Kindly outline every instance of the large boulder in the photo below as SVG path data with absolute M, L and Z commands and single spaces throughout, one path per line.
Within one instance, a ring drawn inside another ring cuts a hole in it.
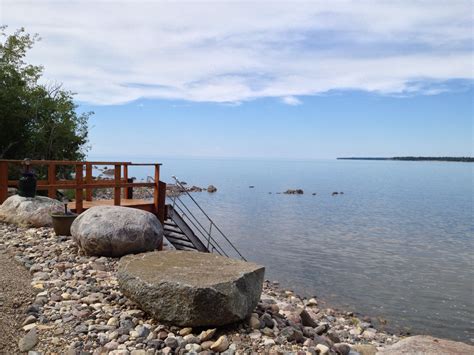
M 390 346 L 385 347 L 377 352 L 377 355 L 404 354 L 409 355 L 428 354 L 436 355 L 440 354 L 449 355 L 469 355 L 474 354 L 474 346 L 459 342 L 443 339 L 436 338 L 429 336 L 423 336 L 419 335 L 406 338 Z
M 145 311 L 154 316 L 157 320 L 174 325 L 194 327 L 207 326 L 219 326 L 232 323 L 248 317 L 257 305 L 261 295 L 264 275 L 264 267 L 256 264 L 232 259 L 209 253 L 186 251 L 162 251 L 125 257 L 120 260 L 118 272 L 118 280 L 120 288 L 127 297 L 134 301 Z
M 32 198 L 13 195 L 6 199 L 0 207 L 0 221 L 4 222 L 17 224 L 21 226 L 30 227 L 35 227 L 52 226 L 51 213 L 65 210 L 64 209 L 64 205 L 59 201 L 47 197 L 39 196 Z
M 116 206 L 97 206 L 89 209 L 76 218 L 71 227 L 71 235 L 80 248 L 85 254 L 90 255 L 116 257 L 120 257 L 124 255 L 152 251 L 158 248 L 162 242 L 163 238 L 163 229 L 161 224 L 155 215 L 149 212 L 132 208 Z

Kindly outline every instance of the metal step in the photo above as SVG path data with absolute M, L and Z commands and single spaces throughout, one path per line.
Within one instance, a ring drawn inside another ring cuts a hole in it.
M 189 243 L 192 245 L 192 249 L 203 252 L 210 252 L 203 243 L 180 215 L 171 205 L 167 205 L 167 211 L 168 217 L 165 221 L 164 226 L 165 236 L 169 235 L 171 237 L 168 239 L 178 250 L 178 248 L 189 247 L 182 243 Z

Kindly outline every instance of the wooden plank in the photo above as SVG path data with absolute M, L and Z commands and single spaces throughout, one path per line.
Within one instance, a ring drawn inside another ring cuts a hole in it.
M 111 182 L 105 183 L 98 182 L 94 182 L 90 184 L 84 183 L 82 185 L 83 189 L 88 187 L 92 189 L 95 188 L 115 188 L 116 186 L 112 180 Z M 122 187 L 153 187 L 156 185 L 153 183 L 120 183 L 119 186 Z M 76 181 L 70 181 L 72 182 L 67 184 L 56 182 L 57 183 L 51 186 L 56 188 L 71 189 L 76 189 Z M 37 185 L 38 190 L 44 189 L 48 189 L 50 186 L 46 183 L 42 183 Z M 18 182 L 8 182 L 8 186 L 15 187 L 13 186 L 18 186 Z
M 92 168 L 93 168 L 91 163 L 86 163 L 86 184 L 91 184 L 93 180 L 92 177 Z M 86 189 L 86 201 L 92 201 L 92 189 L 89 187 L 85 187 Z
M 121 198 L 121 165 L 115 165 L 114 172 L 114 181 L 115 185 L 114 190 L 114 205 L 119 206 L 120 206 Z
M 6 162 L 0 162 L 0 204 L 1 204 L 7 199 L 8 195 L 8 163 Z
M 76 176 L 75 181 L 76 179 L 75 200 L 75 207 L 77 214 L 82 213 L 83 209 L 83 185 L 82 187 L 83 181 L 83 165 L 76 165 L 75 170 Z
M 48 165 L 48 197 L 52 198 L 56 198 L 56 188 L 52 185 L 55 185 L 56 181 L 56 165 L 53 163 L 52 163 Z

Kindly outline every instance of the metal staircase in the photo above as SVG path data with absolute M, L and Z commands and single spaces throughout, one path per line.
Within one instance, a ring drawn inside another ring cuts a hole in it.
M 246 260 L 233 244 L 196 201 L 177 178 L 172 176 L 176 183 L 183 193 L 182 195 L 176 194 L 166 198 L 171 202 L 166 207 L 166 219 L 164 223 L 164 233 L 167 240 L 178 250 L 188 250 L 213 253 L 229 257 L 239 258 L 245 261 Z

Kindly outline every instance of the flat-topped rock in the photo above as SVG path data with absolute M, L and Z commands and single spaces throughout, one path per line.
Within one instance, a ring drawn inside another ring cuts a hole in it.
M 0 207 L 0 221 L 15 224 L 26 227 L 37 227 L 52 226 L 52 222 L 51 213 L 64 211 L 64 206 L 60 201 L 42 196 L 37 196 L 33 198 L 24 197 L 17 195 L 13 195 L 6 199 Z
M 117 277 L 122 292 L 129 298 L 134 301 L 145 311 L 151 314 L 160 321 L 175 325 L 192 327 L 201 326 L 219 326 L 232 323 L 244 319 L 251 314 L 260 299 L 264 276 L 264 267 L 256 264 L 232 259 L 213 254 L 187 251 L 161 251 L 125 257 L 120 260 Z
M 71 227 L 71 234 L 73 238 L 83 252 L 88 255 L 116 257 L 120 257 L 124 255 L 152 251 L 158 248 L 162 242 L 163 238 L 163 229 L 157 217 L 153 214 L 149 212 L 133 208 L 114 206 L 97 206 L 89 209 L 76 218 Z
M 409 355 L 437 355 L 441 354 L 446 355 L 469 355 L 474 354 L 474 346 L 459 342 L 427 336 L 423 336 L 419 335 L 406 338 L 390 346 L 388 346 L 377 352 L 377 355 L 404 354 Z

